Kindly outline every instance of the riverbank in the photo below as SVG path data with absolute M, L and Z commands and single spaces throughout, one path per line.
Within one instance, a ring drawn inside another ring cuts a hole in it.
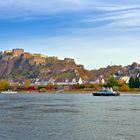
M 80 94 L 78 93 L 85 94 L 89 94 L 97 91 L 99 90 L 87 89 L 75 89 L 71 90 L 41 90 L 43 91 L 37 90 L 12 90 L 18 92 L 20 94 L 22 94 L 27 93 L 25 94 L 35 93 L 39 94 L 44 93 L 67 93 L 74 94 L 72 93 L 76 94 Z M 128 91 L 122 91 L 124 90 L 118 92 L 121 92 L 119 93 L 128 94 L 140 94 L 140 89 L 131 89 Z
M 56 94 L 91 94 L 96 91 L 90 91 L 78 90 L 74 90 L 60 91 L 54 90 L 50 90 L 48 91 L 43 92 L 33 91 L 18 91 L 18 94 L 53 94 L 51 93 Z M 140 91 L 121 91 L 120 94 L 140 94 Z

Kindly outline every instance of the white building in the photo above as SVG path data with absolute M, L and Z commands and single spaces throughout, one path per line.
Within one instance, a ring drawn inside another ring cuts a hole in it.
M 80 77 L 78 82 L 79 84 L 83 84 L 84 83 L 81 77 Z

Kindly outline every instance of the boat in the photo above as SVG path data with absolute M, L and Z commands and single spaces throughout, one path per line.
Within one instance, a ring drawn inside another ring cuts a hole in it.
M 15 91 L 1 91 L 0 93 L 5 94 L 15 94 L 19 92 Z
M 118 92 L 116 92 L 112 90 L 112 88 L 109 89 L 109 88 L 105 89 L 102 89 L 97 92 L 93 92 L 93 94 L 92 92 L 93 96 L 119 96 L 121 94 Z

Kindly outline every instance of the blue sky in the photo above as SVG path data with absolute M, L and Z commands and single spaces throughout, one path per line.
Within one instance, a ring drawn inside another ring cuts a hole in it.
M 140 61 L 140 54 L 139 56 L 140 48 L 140 1 L 138 0 L 94 0 L 36 0 L 0 0 L 0 50 L 10 49 L 17 48 L 24 48 L 26 51 L 42 53 L 51 56 L 57 56 L 61 59 L 67 57 L 71 57 L 75 59 L 78 64 L 84 64 L 86 68 L 91 69 L 108 66 L 111 62 L 115 65 L 121 64 L 122 65 L 127 65 L 135 61 L 138 62 Z

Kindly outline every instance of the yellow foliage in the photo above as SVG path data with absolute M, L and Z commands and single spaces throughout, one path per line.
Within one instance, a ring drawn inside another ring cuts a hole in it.
M 126 84 L 125 84 L 121 86 L 120 89 L 122 91 L 129 91 L 129 86 Z
M 99 79 L 99 85 L 103 85 L 102 80 L 103 79 Z
M 8 81 L 4 80 L 0 80 L 0 91 L 3 90 L 7 89 L 9 85 Z
M 94 89 L 98 91 L 99 89 L 99 84 L 94 84 Z
M 29 88 L 30 86 L 30 80 L 25 80 L 24 82 L 24 86 L 25 88 Z

